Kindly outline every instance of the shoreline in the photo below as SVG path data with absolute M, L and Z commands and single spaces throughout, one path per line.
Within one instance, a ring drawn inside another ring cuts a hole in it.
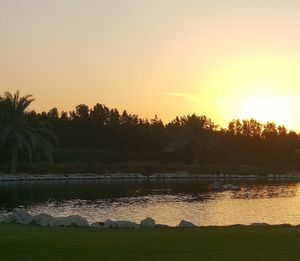
M 156 220 L 149 216 L 139 221 L 134 221 L 122 219 L 118 220 L 112 220 L 107 218 L 101 221 L 91 222 L 86 218 L 79 215 L 57 216 L 52 216 L 51 214 L 41 213 L 34 215 L 22 208 L 17 207 L 10 211 L 4 211 L 3 215 L 0 218 L 0 224 L 9 224 L 32 225 L 44 227 L 87 227 L 97 229 L 147 229 L 170 228 L 189 228 L 228 227 L 270 227 L 274 226 L 276 227 L 280 226 L 285 227 L 300 227 L 299 223 L 294 224 L 288 223 L 277 223 L 273 224 L 262 222 L 255 222 L 247 224 L 240 223 L 224 225 L 197 225 L 185 219 L 179 219 L 177 225 L 173 225 L 162 223 L 157 223 Z
M 142 174 L 136 173 L 123 173 L 101 174 L 95 174 L 91 173 L 83 174 L 28 174 L 24 173 L 20 174 L 0 174 L 0 182 L 19 181 L 44 181 L 67 180 L 155 180 L 176 179 L 180 180 L 185 179 L 213 180 L 300 180 L 300 172 L 292 172 L 284 174 L 269 174 L 265 175 L 243 174 L 222 174 L 224 173 L 216 174 L 196 174 L 185 172 L 177 172 L 175 173 L 156 173 L 149 175 Z

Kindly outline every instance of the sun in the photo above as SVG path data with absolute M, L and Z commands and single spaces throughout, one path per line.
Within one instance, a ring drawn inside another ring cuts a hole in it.
M 272 121 L 279 125 L 283 125 L 290 129 L 293 127 L 293 123 L 295 111 L 293 111 L 293 105 L 294 101 L 293 97 L 269 96 L 258 96 L 254 97 L 249 97 L 244 100 L 240 105 L 239 118 L 244 119 L 248 119 L 253 118 L 257 120 L 262 123 L 265 123 L 269 121 Z

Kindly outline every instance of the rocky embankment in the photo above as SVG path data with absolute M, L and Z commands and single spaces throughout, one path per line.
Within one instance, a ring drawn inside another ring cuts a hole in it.
M 54 217 L 45 213 L 33 216 L 23 209 L 19 208 L 15 208 L 11 213 L 4 213 L 0 219 L 0 223 L 13 223 L 27 225 L 36 225 L 44 227 L 88 227 L 101 229 L 118 228 L 120 229 L 125 228 L 129 229 L 130 228 L 134 229 L 155 228 L 170 227 L 162 224 L 156 224 L 155 220 L 150 217 L 148 217 L 141 221 L 139 224 L 134 222 L 122 220 L 120 221 L 113 221 L 109 219 L 103 222 L 97 222 L 90 224 L 88 222 L 85 218 L 77 215 L 73 215 L 65 217 Z M 196 227 L 194 224 L 188 221 L 182 220 L 177 226 L 183 228 L 192 227 Z
M 78 215 L 72 215 L 64 217 L 54 217 L 50 215 L 44 213 L 34 216 L 33 216 L 23 209 L 19 208 L 14 208 L 11 213 L 2 213 L 2 217 L 0 217 L 0 223 L 10 223 L 28 225 L 35 225 L 45 227 L 88 227 L 96 229 L 144 229 L 167 228 L 171 228 L 173 227 L 163 224 L 157 224 L 153 218 L 149 217 L 144 219 L 139 223 L 128 221 L 123 220 L 117 221 L 113 221 L 109 219 L 103 222 L 96 222 L 91 224 L 84 218 Z M 179 228 L 196 228 L 197 226 L 191 222 L 182 219 L 176 227 Z M 261 227 L 272 226 L 266 223 L 253 223 L 249 226 L 254 227 Z M 280 224 L 276 226 L 292 226 L 289 224 Z
M 166 179 L 198 179 L 221 180 L 225 179 L 232 180 L 242 180 L 246 179 L 251 180 L 300 180 L 300 173 L 296 172 L 293 172 L 285 174 L 270 174 L 264 175 L 242 174 L 226 174 L 222 173 L 216 174 L 198 174 L 190 173 L 183 171 L 173 173 L 155 173 L 150 175 L 146 175 L 137 173 L 124 173 L 102 174 L 92 174 L 88 173 L 84 174 L 13 174 L 15 175 L 7 174 L 0 174 L 0 182 L 11 181 L 35 181 L 68 180 L 110 180 L 114 179 L 129 180 L 136 179 L 140 180 L 143 179 L 147 180 Z

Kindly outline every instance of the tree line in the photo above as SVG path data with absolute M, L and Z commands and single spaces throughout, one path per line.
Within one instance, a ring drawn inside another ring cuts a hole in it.
M 229 123 L 227 128 L 219 128 L 210 118 L 194 114 L 178 117 L 166 124 L 156 116 L 152 119 L 144 119 L 135 114 L 130 114 L 125 110 L 120 112 L 115 108 L 110 108 L 103 104 L 98 103 L 91 108 L 84 104 L 80 104 L 73 110 L 69 112 L 59 112 L 56 107 L 46 112 L 37 113 L 26 109 L 32 101 L 23 110 L 22 120 L 30 126 L 41 126 L 50 131 L 45 137 L 49 137 L 51 131 L 56 134 L 58 142 L 51 143 L 47 141 L 47 144 L 57 144 L 53 150 L 54 158 L 57 162 L 86 161 L 104 161 L 108 162 L 133 161 L 148 161 L 191 164 L 249 164 L 256 165 L 297 164 L 299 157 L 299 134 L 293 131 L 289 131 L 283 126 L 270 122 L 263 124 L 254 119 L 244 120 L 234 120 Z M 0 162 L 6 163 L 11 156 L 2 144 L 2 150 Z M 0 107 L 0 124 L 4 125 L 1 115 L 4 109 Z M 26 153 L 21 152 L 21 160 L 25 158 Z M 2 102 L 8 98 L 12 98 L 3 96 Z M 44 157 L 35 157 L 36 160 Z M 4 141 L 2 128 L 2 141 Z
M 161 154 L 168 154 L 162 158 L 189 163 L 214 163 L 212 162 L 232 163 L 231 158 L 242 163 L 251 163 L 251 157 L 257 163 L 270 160 L 279 159 L 283 162 L 297 155 L 299 144 L 299 135 L 293 131 L 289 131 L 282 125 L 277 126 L 273 121 L 263 124 L 253 119 L 245 120 L 234 120 L 229 123 L 227 128 L 220 128 L 209 118 L 205 116 L 199 116 L 195 114 L 178 117 L 166 124 L 156 116 L 152 119 L 144 119 L 135 114 L 130 114 L 125 110 L 121 113 L 116 109 L 98 103 L 91 108 L 84 104 L 79 105 L 72 111 L 68 113 L 64 112 L 59 113 L 57 109 L 53 108 L 48 112 L 36 113 L 32 111 L 27 114 L 30 121 L 44 121 L 50 123 L 60 140 L 60 148 L 70 148 L 77 149 L 88 148 L 96 150 L 143 153 L 147 152 L 151 154 L 160 153 L 158 158 L 152 155 L 156 161 L 161 158 Z

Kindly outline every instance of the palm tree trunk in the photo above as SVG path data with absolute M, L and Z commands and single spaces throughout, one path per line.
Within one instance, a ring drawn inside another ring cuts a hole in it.
M 11 159 L 11 173 L 14 174 L 17 172 L 17 166 L 18 156 L 18 152 L 17 148 L 13 148 L 12 150 Z

